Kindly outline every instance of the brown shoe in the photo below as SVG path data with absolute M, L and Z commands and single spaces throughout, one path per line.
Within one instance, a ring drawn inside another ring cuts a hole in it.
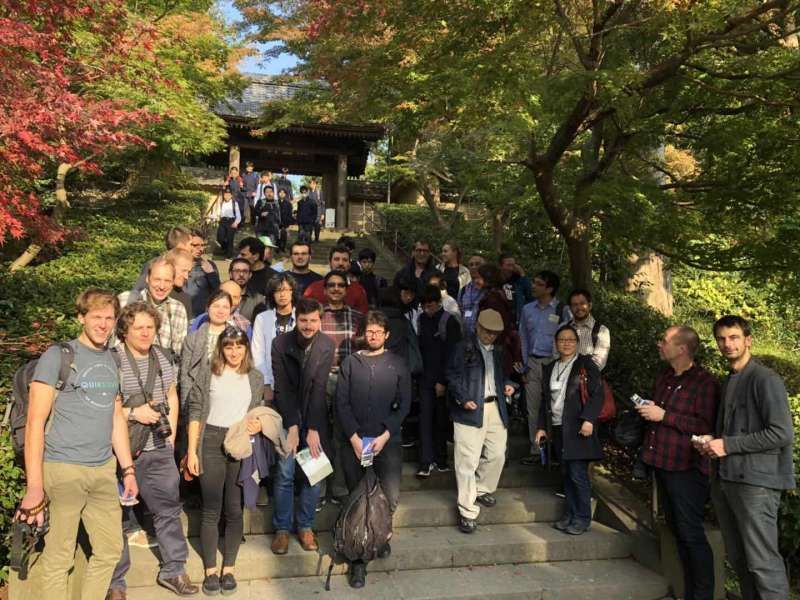
M 189 596 L 197 594 L 199 591 L 199 587 L 191 582 L 189 575 L 185 573 L 179 576 L 171 578 L 165 578 L 157 577 L 157 584 L 171 591 L 179 596 Z
M 297 538 L 301 546 L 304 551 L 317 551 L 319 548 L 316 537 L 314 533 L 311 529 L 305 529 L 298 531 Z
M 113 588 L 108 590 L 104 600 L 127 600 L 126 590 L 116 589 Z
M 272 543 L 271 548 L 272 552 L 277 555 L 284 555 L 288 552 L 289 536 L 288 532 L 280 531 L 275 533 Z

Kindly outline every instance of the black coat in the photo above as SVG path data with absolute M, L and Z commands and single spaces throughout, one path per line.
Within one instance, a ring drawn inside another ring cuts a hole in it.
M 568 380 L 562 416 L 562 460 L 603 460 L 604 454 L 598 436 L 598 427 L 597 418 L 602 408 L 604 392 L 600 372 L 590 356 L 580 354 L 573 365 Z M 550 378 L 557 361 L 543 367 L 542 380 L 542 399 L 539 416 L 540 429 L 545 422 L 547 431 L 551 432 L 552 422 Z M 581 401 L 580 386 L 580 373 L 583 368 L 586 373 L 589 398 L 585 407 Z M 578 434 L 583 421 L 588 421 L 594 424 L 593 434 L 588 438 Z M 549 434 L 549 439 L 554 439 Z
M 288 430 L 292 426 L 297 425 L 301 433 L 308 429 L 318 430 L 324 450 L 328 456 L 332 456 L 328 427 L 328 411 L 325 392 L 331 367 L 333 363 L 335 348 L 334 342 L 321 333 L 317 333 L 313 341 L 304 365 L 303 358 L 304 349 L 298 343 L 299 331 L 295 330 L 278 336 L 273 340 L 272 351 L 272 366 L 274 378 L 274 403 L 283 420 L 283 427 Z
M 297 210 L 297 221 L 299 225 L 312 225 L 315 223 L 317 215 L 317 208 L 315 203 L 307 197 L 298 201 Z
M 413 257 L 405 266 L 398 270 L 394 277 L 393 282 L 394 287 L 399 287 L 401 279 L 416 283 L 417 289 L 417 299 L 419 299 L 423 293 L 426 286 L 427 279 L 432 275 L 440 275 L 440 273 L 435 267 L 432 258 L 429 259 L 425 268 L 421 273 L 420 277 L 416 277 L 416 266 Z
M 370 360 L 361 351 L 348 356 L 341 364 L 336 393 L 336 412 L 344 437 L 348 440 L 355 432 L 361 436 L 376 437 L 389 430 L 391 441 L 400 442 L 401 424 L 409 411 L 411 402 L 411 378 L 404 359 L 390 352 L 385 352 L 375 359 L 377 364 L 370 366 Z

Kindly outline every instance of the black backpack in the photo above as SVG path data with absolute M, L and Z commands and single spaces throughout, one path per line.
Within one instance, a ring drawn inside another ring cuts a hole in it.
M 3 425 L 8 426 L 14 452 L 19 458 L 24 454 L 25 434 L 29 401 L 29 390 L 39 358 L 28 361 L 14 373 L 13 380 L 12 395 L 6 410 Z M 55 386 L 57 392 L 63 391 L 67 384 L 70 374 L 74 369 L 74 348 L 67 342 L 61 342 L 56 345 L 60 348 L 60 355 L 61 361 L 58 380 Z
M 388 543 L 392 536 L 392 515 L 389 502 L 373 469 L 369 466 L 358 485 L 350 494 L 341 509 L 334 528 L 334 558 L 331 562 L 325 588 L 330 591 L 330 576 L 337 557 L 351 562 L 358 560 L 368 561 L 374 559 L 379 551 Z

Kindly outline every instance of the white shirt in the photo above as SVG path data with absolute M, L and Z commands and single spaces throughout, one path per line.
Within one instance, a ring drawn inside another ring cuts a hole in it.
M 492 396 L 498 396 L 495 384 L 494 362 L 493 351 L 493 345 L 486 346 L 480 342 L 478 343 L 484 362 L 484 398 Z
M 237 226 L 241 220 L 241 215 L 239 210 L 238 203 L 231 199 L 228 201 L 223 200 L 219 205 L 219 218 L 233 218 Z
M 247 374 L 238 373 L 226 367 L 220 376 L 211 374 L 209 401 L 210 399 L 210 407 L 207 424 L 219 427 L 229 427 L 245 418 L 251 399 L 251 392 L 249 378 Z
M 592 331 L 595 325 L 595 318 L 590 315 L 584 322 L 579 323 L 573 319 L 571 323 L 577 330 L 579 341 L 579 346 L 578 350 L 580 354 L 590 355 L 599 370 L 603 370 L 607 362 L 611 345 L 609 329 L 605 325 L 600 325 L 597 336 L 597 345 L 593 344 L 592 335 Z
M 558 360 L 553 363 L 553 368 L 550 379 L 552 422 L 553 425 L 561 425 L 567 385 L 572 368 L 579 354 L 575 354 L 568 362 L 564 363 Z

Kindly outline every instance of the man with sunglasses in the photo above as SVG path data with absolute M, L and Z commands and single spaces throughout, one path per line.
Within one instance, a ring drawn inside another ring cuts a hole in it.
M 422 240 L 414 242 L 411 260 L 395 274 L 393 285 L 397 288 L 401 279 L 405 279 L 415 282 L 417 286 L 417 297 L 421 296 L 427 284 L 429 277 L 437 272 L 433 260 L 430 243 Z
M 363 315 L 366 314 L 369 309 L 368 299 L 364 288 L 357 282 L 349 282 L 343 300 L 345 304 Z M 339 271 L 348 272 L 351 267 L 351 250 L 346 246 L 339 244 L 331 249 L 329 253 L 329 262 L 330 272 Z M 308 285 L 303 295 L 309 297 L 316 299 L 320 303 L 324 304 L 328 301 L 324 281 L 316 281 Z

